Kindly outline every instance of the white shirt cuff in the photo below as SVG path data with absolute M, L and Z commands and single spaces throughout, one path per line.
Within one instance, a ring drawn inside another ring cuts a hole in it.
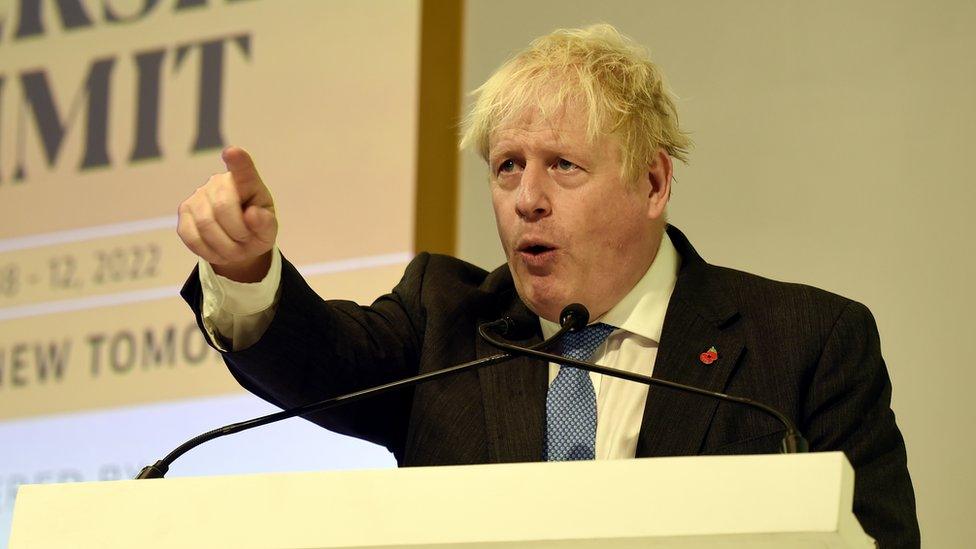
M 210 264 L 201 258 L 198 262 L 200 280 L 203 292 L 202 316 L 206 330 L 218 347 L 225 351 L 229 349 L 238 350 L 250 346 L 259 339 L 273 318 L 281 279 L 281 254 L 276 245 L 272 251 L 272 260 L 268 273 L 261 281 L 253 283 L 241 283 L 216 274 Z

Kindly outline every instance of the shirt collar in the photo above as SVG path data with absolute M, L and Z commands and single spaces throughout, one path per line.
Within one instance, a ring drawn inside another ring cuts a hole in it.
M 625 297 L 600 318 L 591 320 L 591 322 L 602 322 L 641 336 L 659 343 L 662 332 L 664 320 L 670 298 L 676 283 L 680 259 L 668 235 L 664 233 L 659 249 L 653 262 L 643 276 Z M 558 331 L 560 325 L 539 317 L 544 338 L 550 337 Z

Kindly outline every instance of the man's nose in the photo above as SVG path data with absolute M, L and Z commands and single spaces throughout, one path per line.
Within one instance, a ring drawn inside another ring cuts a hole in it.
M 516 204 L 518 216 L 528 221 L 535 221 L 551 214 L 552 208 L 549 193 L 552 182 L 548 172 L 543 166 L 528 164 L 523 172 L 520 181 L 519 192 Z

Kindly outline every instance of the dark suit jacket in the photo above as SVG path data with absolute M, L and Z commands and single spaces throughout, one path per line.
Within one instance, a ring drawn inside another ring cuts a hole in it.
M 919 546 L 913 489 L 906 466 L 905 446 L 890 407 L 890 382 L 880 351 L 879 336 L 871 313 L 859 303 L 807 286 L 777 282 L 705 263 L 681 232 L 669 226 L 668 233 L 683 261 L 667 312 L 653 376 L 761 401 L 789 415 L 809 440 L 811 451 L 843 450 L 856 470 L 854 511 L 868 533 L 880 541 L 882 547 Z M 409 264 L 398 287 L 366 308 L 348 301 L 321 301 L 288 261 L 284 261 L 279 307 L 270 326 L 255 346 L 223 355 L 232 373 L 244 387 L 274 404 L 290 407 L 497 353 L 477 336 L 476 325 L 506 315 L 535 318 L 518 297 L 507 266 L 490 273 L 454 258 L 422 253 Z M 548 369 L 542 361 L 518 359 L 307 418 L 329 429 L 387 446 L 401 466 L 537 461 L 542 455 Z M 657 387 L 650 387 L 637 449 L 638 457 L 777 452 L 783 427 L 759 412 Z M 199 317 L 200 286 L 195 272 L 182 292 Z M 714 345 L 720 359 L 705 366 L 698 356 Z M 527 344 L 542 340 L 536 321 L 534 331 L 520 341 Z

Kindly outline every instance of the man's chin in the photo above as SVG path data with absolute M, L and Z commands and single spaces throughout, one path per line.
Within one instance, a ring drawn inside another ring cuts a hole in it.
M 564 294 L 564 292 L 558 292 L 551 288 L 545 287 L 524 286 L 516 284 L 517 291 L 519 296 L 529 309 L 539 316 L 553 322 L 558 322 L 561 311 L 566 305 L 570 304 L 570 300 Z
M 564 283 L 564 278 L 558 273 L 550 272 L 542 275 L 530 273 L 525 265 L 517 261 L 509 261 L 509 266 L 518 295 L 531 311 L 541 317 L 554 322 L 558 322 L 559 315 L 563 307 L 570 303 L 569 299 L 572 299 Z

